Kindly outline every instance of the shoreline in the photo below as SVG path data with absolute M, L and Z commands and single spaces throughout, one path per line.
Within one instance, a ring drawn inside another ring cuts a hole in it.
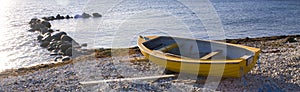
M 225 41 L 229 43 L 240 44 L 253 47 L 261 48 L 261 56 L 260 61 L 245 77 L 248 82 L 245 89 L 242 78 L 238 79 L 234 78 L 226 78 L 221 81 L 217 90 L 222 91 L 241 91 L 246 90 L 250 91 L 254 89 L 268 90 L 272 90 L 291 91 L 300 90 L 300 75 L 296 73 L 300 71 L 300 66 L 299 62 L 300 58 L 300 53 L 296 53 L 300 50 L 300 35 L 287 35 L 285 36 L 276 36 L 253 38 L 227 39 Z M 119 60 L 130 57 L 142 56 L 141 55 L 137 46 L 132 48 L 112 49 L 109 48 L 105 49 L 91 49 L 94 51 L 92 54 L 86 55 L 69 60 L 54 64 L 45 64 L 24 68 L 7 70 L 1 73 L 0 74 L 0 89 L 1 91 L 1 86 L 4 87 L 4 91 L 8 86 L 17 85 L 12 83 L 4 84 L 8 80 L 12 80 L 16 81 L 20 78 L 26 81 L 28 77 L 36 75 L 50 77 L 57 76 L 59 75 L 51 75 L 50 71 L 62 72 L 73 71 L 79 71 L 72 68 L 80 66 L 87 66 L 88 71 L 84 71 L 87 73 L 93 71 L 95 66 L 97 68 L 95 72 L 99 72 L 101 73 L 96 73 L 98 77 L 94 77 L 99 80 L 98 76 L 100 79 L 121 78 L 126 77 L 120 75 L 117 73 L 115 74 L 114 70 L 106 70 L 105 66 L 106 67 L 110 66 L 116 60 L 110 57 L 113 51 L 121 51 L 128 50 L 128 53 L 118 54 L 121 58 L 117 59 Z M 139 71 L 147 72 L 149 70 L 148 68 L 156 70 L 150 67 L 158 67 L 150 62 L 132 62 L 128 64 L 138 68 Z M 85 77 L 80 76 L 75 77 L 78 80 L 62 80 L 60 81 L 71 82 L 77 81 L 75 83 L 65 84 L 67 85 L 72 85 L 76 86 L 78 90 L 93 89 L 79 84 L 79 80 L 87 80 L 84 78 L 92 75 L 85 75 Z M 39 88 L 37 89 L 44 90 L 53 90 L 58 87 L 54 87 L 49 89 Z M 232 84 L 234 88 L 230 89 L 231 88 L 225 85 Z M 195 88 L 201 90 L 203 86 L 200 82 L 201 86 Z M 47 82 L 42 82 L 41 85 L 47 84 Z M 164 84 L 164 82 L 158 82 L 158 84 Z M 72 88 L 66 88 L 69 90 L 75 90 Z M 265 85 L 261 84 L 262 81 L 267 81 L 262 83 Z M 119 85 L 114 83 L 111 85 Z M 162 81 L 169 81 L 167 79 Z M 178 83 L 171 83 L 172 85 Z M 251 81 L 255 78 L 254 82 Z M 150 63 L 151 66 L 147 66 Z M 129 83 L 128 85 L 134 85 Z M 122 88 L 122 84 L 120 87 Z
M 81 57 L 75 58 L 75 60 L 69 60 L 55 63 L 44 64 L 40 64 L 35 66 L 25 67 L 17 69 L 8 69 L 1 72 L 0 73 L 0 78 L 6 78 L 9 76 L 17 76 L 21 74 L 22 75 L 43 69 L 48 69 L 56 67 L 65 66 L 63 65 L 71 64 L 75 61 L 81 60 L 85 58 L 108 58 L 110 57 L 112 48 L 101 48 L 97 49 L 87 49 L 90 51 L 95 51 L 89 55 L 85 55 Z M 296 38 L 300 40 L 300 35 L 282 35 L 280 36 L 271 36 L 267 37 L 249 38 L 248 37 L 244 38 L 233 39 L 217 40 L 218 41 L 226 41 L 226 43 L 238 44 L 242 44 L 247 42 L 264 41 L 283 40 L 287 40 L 287 38 Z M 113 48 L 117 50 L 120 49 L 120 50 L 124 49 L 128 49 L 131 50 L 130 54 L 142 54 L 139 52 L 135 52 L 140 50 L 139 49 L 136 45 L 135 47 L 125 48 Z

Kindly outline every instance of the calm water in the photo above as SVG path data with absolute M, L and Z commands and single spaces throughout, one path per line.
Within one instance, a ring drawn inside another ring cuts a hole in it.
M 61 0 L 9 0 L 11 1 L 0 0 L 0 18 L 1 22 L 0 27 L 1 32 L 0 35 L 0 70 L 30 66 L 42 63 L 45 63 L 54 58 L 49 56 L 49 52 L 41 48 L 35 39 L 38 33 L 31 33 L 26 31 L 29 29 L 28 21 L 33 17 L 42 18 L 40 17 L 59 14 L 64 15 L 71 15 L 80 14 L 84 12 L 89 13 L 97 12 L 103 14 L 103 18 L 76 19 L 68 20 L 60 20 L 51 22 L 53 29 L 59 29 L 66 32 L 80 43 L 88 43 L 88 48 L 109 47 L 123 47 L 134 46 L 137 35 L 167 35 L 188 37 L 192 37 L 202 39 L 215 39 L 234 38 L 255 37 L 292 34 L 300 34 L 300 1 L 294 0 L 253 0 L 249 1 L 239 0 L 211 0 L 212 4 L 221 20 L 224 31 L 215 33 L 210 33 L 203 22 L 210 19 L 199 19 L 197 14 L 201 13 L 207 14 L 209 9 L 206 8 L 207 3 L 194 0 L 185 1 L 184 3 L 173 0 L 113 0 L 79 0 L 75 1 Z

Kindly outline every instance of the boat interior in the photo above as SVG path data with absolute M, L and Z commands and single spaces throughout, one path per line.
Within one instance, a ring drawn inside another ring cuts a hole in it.
M 237 59 L 244 58 L 246 59 L 254 55 L 254 52 L 247 50 L 247 49 L 234 46 L 230 45 L 217 43 L 208 41 L 199 40 L 182 38 L 163 36 L 161 36 L 150 40 L 143 43 L 144 46 L 153 51 L 156 52 L 165 53 L 163 54 L 168 55 L 176 57 L 185 58 L 200 59 L 204 60 L 209 59 L 207 60 L 214 59 L 218 59 L 216 60 L 225 59 Z

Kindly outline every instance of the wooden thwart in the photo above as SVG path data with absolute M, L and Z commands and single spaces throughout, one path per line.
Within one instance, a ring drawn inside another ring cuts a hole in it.
M 202 57 L 201 59 L 208 59 L 220 53 L 222 51 L 215 51 L 213 52 L 212 52 Z
M 163 52 L 166 52 L 170 50 L 178 47 L 178 44 L 174 43 L 175 44 L 171 44 L 162 48 L 158 49 L 159 50 Z
M 141 80 L 147 80 L 151 79 L 164 78 L 176 77 L 178 75 L 160 75 L 158 76 L 154 76 L 142 77 L 128 78 L 114 79 L 103 80 L 93 81 L 80 82 L 80 84 L 85 85 L 97 84 L 101 83 L 110 82 L 115 82 L 126 81 Z

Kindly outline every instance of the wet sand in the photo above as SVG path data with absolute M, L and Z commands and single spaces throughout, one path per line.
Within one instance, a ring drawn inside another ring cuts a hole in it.
M 124 78 L 147 76 L 160 75 L 164 74 L 164 69 L 161 67 L 149 61 L 131 62 L 122 61 L 122 60 L 134 57 L 138 57 L 142 56 L 136 46 L 132 48 L 114 49 L 102 49 L 90 50 L 95 52 L 94 53 L 78 57 L 71 60 L 58 63 L 46 64 L 26 68 L 14 69 L 8 70 L 0 73 L 0 91 L 181 91 L 203 91 L 206 77 L 200 76 L 196 79 L 188 79 L 166 78 L 149 81 L 129 81 L 117 82 L 101 83 L 97 85 L 82 85 L 78 82 L 85 81 L 109 79 Z M 300 89 L 300 64 L 300 35 L 291 35 L 287 36 L 278 36 L 255 38 L 233 39 L 226 39 L 226 42 L 245 45 L 253 47 L 261 48 L 261 53 L 260 60 L 252 70 L 242 78 L 222 78 L 218 86 L 217 91 L 299 91 Z M 114 57 L 111 57 L 112 53 Z M 210 90 L 209 88 L 204 90 Z

